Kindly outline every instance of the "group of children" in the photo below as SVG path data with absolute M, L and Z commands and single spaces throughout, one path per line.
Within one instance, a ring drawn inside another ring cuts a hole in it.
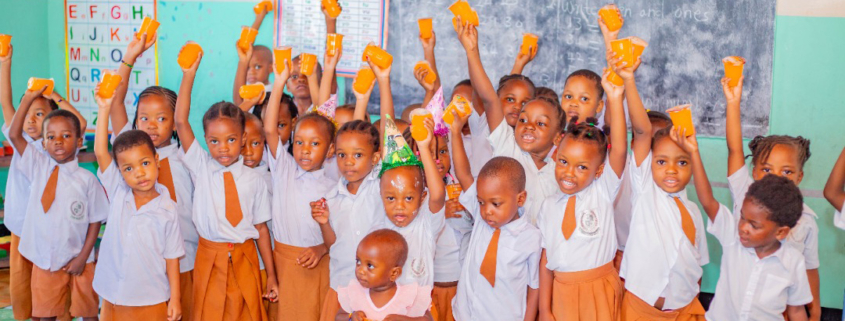
M 142 34 L 128 46 L 117 74 L 124 77 L 112 98 L 95 97 L 99 107 L 94 150 L 98 165 L 96 176 L 79 166 L 76 156 L 87 121 L 58 94 L 44 95 L 44 89 L 28 90 L 14 109 L 10 82 L 11 52 L 0 60 L 0 95 L 5 123 L 3 130 L 15 150 L 7 185 L 5 223 L 12 233 L 11 290 L 15 319 L 181 320 L 784 320 L 818 320 L 820 314 L 817 216 L 804 203 L 799 187 L 810 152 L 808 139 L 789 136 L 759 136 L 751 141 L 751 169 L 745 164 L 740 119 L 742 80 L 734 87 L 721 80 L 727 104 L 728 181 L 735 206 L 729 208 L 714 199 L 695 136 L 674 125 L 666 113 L 646 110 L 637 90 L 636 69 L 608 50 L 604 75 L 583 69 L 570 74 L 560 95 L 520 74 L 538 50 L 518 54 L 513 70 L 494 87 L 482 66 L 476 26 L 456 18 L 455 31 L 467 57 L 470 78 L 455 85 L 451 96 L 471 100 L 471 113 L 444 112 L 444 96 L 434 57 L 435 35 L 420 40 L 430 69 L 414 72 L 426 93 L 424 101 L 395 119 L 390 79 L 391 69 L 368 61 L 376 82 L 365 93 L 355 91 L 356 103 L 337 107 L 335 69 L 342 54 L 328 55 L 315 74 L 301 74 L 299 57 L 279 64 L 266 46 L 239 48 L 233 102 L 222 101 L 204 109 L 201 138 L 196 137 L 189 120 L 192 90 L 202 56 L 184 71 L 178 92 L 154 85 L 138 95 L 136 114 L 130 119 L 124 102 L 134 61 L 155 43 L 155 35 Z M 718 239 L 724 251 L 715 296 L 707 312 L 698 300 L 703 265 L 710 262 L 705 230 Z M 845 149 L 825 188 L 825 196 L 840 212 L 845 202 Z M 268 82 L 271 74 L 275 77 L 267 96 L 241 100 L 236 91 L 243 83 Z M 421 122 L 423 137 L 413 135 L 408 125 L 416 107 L 435 115 Z M 380 93 L 380 120 L 372 124 L 366 109 L 374 85 Z M 688 196 L 686 188 L 693 176 L 696 193 L 708 223 Z M 108 223 L 97 256 L 94 247 L 102 223 Z M 605 43 L 618 38 L 599 20 Z M 328 33 L 335 33 L 335 19 L 326 13 Z M 620 87 L 608 80 L 611 71 L 625 81 Z M 837 212 L 835 225 L 845 229 L 845 219 Z M 447 187 L 461 189 L 460 197 L 447 194 Z M 259 26 L 267 11 L 259 11 L 254 26 Z M 627 128 L 631 126 L 630 154 Z M 109 141 L 109 123 L 115 132 Z

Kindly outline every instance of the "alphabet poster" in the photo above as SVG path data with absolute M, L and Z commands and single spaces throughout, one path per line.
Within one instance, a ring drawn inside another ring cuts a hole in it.
M 89 130 L 96 128 L 98 107 L 94 98 L 94 90 L 105 70 L 117 70 L 121 64 L 125 50 L 146 15 L 156 19 L 156 0 L 65 0 L 66 43 L 67 98 L 89 121 Z M 129 78 L 129 87 L 125 102 L 130 118 L 134 113 L 138 96 L 144 88 L 158 84 L 157 51 L 152 48 L 137 58 Z

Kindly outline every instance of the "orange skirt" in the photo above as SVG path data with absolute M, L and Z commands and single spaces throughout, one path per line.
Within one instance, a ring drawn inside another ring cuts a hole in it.
M 275 242 L 274 255 L 274 261 L 279 283 L 279 300 L 277 316 L 279 320 L 319 321 L 326 294 L 329 288 L 329 256 L 323 257 L 314 269 L 304 268 L 297 263 L 297 259 L 304 248 L 297 247 Z
M 647 321 L 651 320 L 662 321 L 705 321 L 704 317 L 705 311 L 697 297 L 685 307 L 671 311 L 662 311 L 649 304 L 630 292 L 625 292 L 622 303 L 621 316 L 621 321 Z
M 612 261 L 604 265 L 594 269 L 576 272 L 554 272 L 554 280 L 552 296 L 552 313 L 557 321 L 577 321 L 581 320 L 612 321 L 618 320 L 622 298 L 623 288 L 617 272 Z
M 261 281 L 256 247 L 252 239 L 242 243 L 219 243 L 200 238 L 193 274 L 193 321 L 233 321 L 238 320 L 267 321 L 267 315 L 262 304 L 262 291 L 260 287 Z
M 31 280 L 32 297 L 33 307 L 32 313 L 34 317 L 48 318 L 53 317 L 60 317 L 66 314 L 68 307 L 67 303 L 70 301 L 69 312 L 73 317 L 96 317 L 99 313 L 99 298 L 92 286 L 95 267 L 93 263 L 87 263 L 81 275 L 73 277 L 64 271 L 53 272 L 41 269 L 33 265 Z
M 31 277 L 33 264 L 29 260 L 22 256 L 18 250 L 18 246 L 20 242 L 20 237 L 14 234 L 11 234 L 10 250 L 9 254 L 10 274 L 9 286 L 10 288 L 10 297 L 13 316 L 15 320 L 25 320 L 32 318 L 32 304 Z
M 167 320 L 167 303 L 163 302 L 155 305 L 147 306 L 125 306 L 115 305 L 104 299 L 100 317 L 100 321 L 142 320 Z M 184 318 L 183 316 L 183 320 L 190 320 Z
M 432 292 L 432 302 L 437 314 L 433 321 L 455 321 L 452 311 L 452 300 L 456 294 L 457 286 L 447 287 L 442 287 L 434 286 Z
M 329 287 L 326 293 L 322 307 L 319 321 L 335 321 L 336 317 L 340 310 L 338 295 L 336 291 L 330 287 Z

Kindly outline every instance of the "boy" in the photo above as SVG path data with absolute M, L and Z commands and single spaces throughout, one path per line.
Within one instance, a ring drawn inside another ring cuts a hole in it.
M 258 83 L 259 82 L 269 86 L 269 76 L 272 72 L 273 54 L 271 49 L 262 45 L 250 45 L 250 49 L 243 51 L 240 47 L 236 46 L 239 59 L 233 87 L 233 104 L 240 105 L 243 101 L 239 94 L 240 87 L 246 84 Z M 252 28 L 259 30 L 264 19 L 268 12 L 263 9 L 257 14 L 253 23 Z
M 94 258 L 93 249 L 101 223 L 107 219 L 107 199 L 102 187 L 93 174 L 79 167 L 75 154 L 82 144 L 80 121 L 75 114 L 65 110 L 56 110 L 45 116 L 42 127 L 42 143 L 47 154 L 43 154 L 35 148 L 28 148 L 30 144 L 23 136 L 24 121 L 33 101 L 43 93 L 43 89 L 39 91 L 27 91 L 9 129 L 9 139 L 21 158 L 14 170 L 22 172 L 32 185 L 29 202 L 21 236 L 20 253 L 34 264 L 31 278 L 33 305 L 32 310 L 33 320 L 52 319 L 62 314 L 69 295 L 71 300 L 70 315 L 95 320 L 98 314 L 98 298 L 92 287 Z

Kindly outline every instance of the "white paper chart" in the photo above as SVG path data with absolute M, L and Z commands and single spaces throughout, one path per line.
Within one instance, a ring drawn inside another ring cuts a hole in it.
M 371 41 L 383 48 L 387 47 L 387 23 L 389 8 L 389 0 L 339 0 L 342 10 L 337 20 L 337 33 L 344 35 L 343 42 L 343 55 L 337 69 L 338 76 L 353 77 L 362 64 L 361 57 L 366 46 Z M 292 46 L 294 56 L 304 52 L 318 55 L 321 65 L 325 48 L 325 40 L 326 28 L 320 0 L 277 0 L 276 4 L 275 21 L 275 46 Z
M 145 16 L 156 17 L 156 0 L 65 0 L 67 83 L 67 98 L 89 121 L 88 130 L 94 130 L 97 119 L 96 115 L 98 108 L 94 99 L 94 90 L 105 70 L 117 70 L 121 63 L 125 49 L 140 26 Z M 155 48 L 151 48 L 137 59 L 130 75 L 129 89 L 125 101 L 130 117 L 134 114 L 138 94 L 147 87 L 158 85 L 157 56 Z

